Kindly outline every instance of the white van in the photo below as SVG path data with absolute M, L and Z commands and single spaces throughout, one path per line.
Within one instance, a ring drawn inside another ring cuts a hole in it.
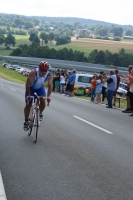
M 76 85 L 78 85 L 80 87 L 87 88 L 91 86 L 91 82 L 93 75 L 85 74 L 76 74 L 75 86 Z

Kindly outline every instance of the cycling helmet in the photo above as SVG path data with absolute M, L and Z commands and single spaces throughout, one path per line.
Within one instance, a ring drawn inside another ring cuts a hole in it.
M 43 61 L 41 63 L 40 61 L 39 67 L 40 69 L 49 70 L 49 64 L 47 62 Z

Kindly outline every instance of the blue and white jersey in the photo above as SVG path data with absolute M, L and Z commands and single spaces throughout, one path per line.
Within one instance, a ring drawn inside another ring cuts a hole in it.
M 40 89 L 48 79 L 50 77 L 50 73 L 48 70 L 44 77 L 40 76 L 39 73 L 39 69 L 37 68 L 38 69 L 34 69 L 36 73 L 34 80 L 30 85 L 31 88 L 37 90 L 35 89 Z

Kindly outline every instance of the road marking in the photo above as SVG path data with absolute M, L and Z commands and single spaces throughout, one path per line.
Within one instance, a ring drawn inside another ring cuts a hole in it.
M 92 126 L 105 132 L 109 134 L 113 134 L 113 133 L 103 128 L 92 123 L 81 118 L 77 116 L 72 116 L 74 117 Z
M 5 86 L 2 84 L 0 84 L 1 86 Z
M 16 91 L 15 89 L 10 88 L 11 90 Z
M 0 171 L 0 200 L 7 200 L 4 187 L 2 178 L 1 173 Z

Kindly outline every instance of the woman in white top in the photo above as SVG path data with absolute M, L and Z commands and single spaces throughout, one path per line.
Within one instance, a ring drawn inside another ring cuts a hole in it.
M 60 80 L 60 94 L 64 93 L 65 79 L 64 73 L 61 73 Z

